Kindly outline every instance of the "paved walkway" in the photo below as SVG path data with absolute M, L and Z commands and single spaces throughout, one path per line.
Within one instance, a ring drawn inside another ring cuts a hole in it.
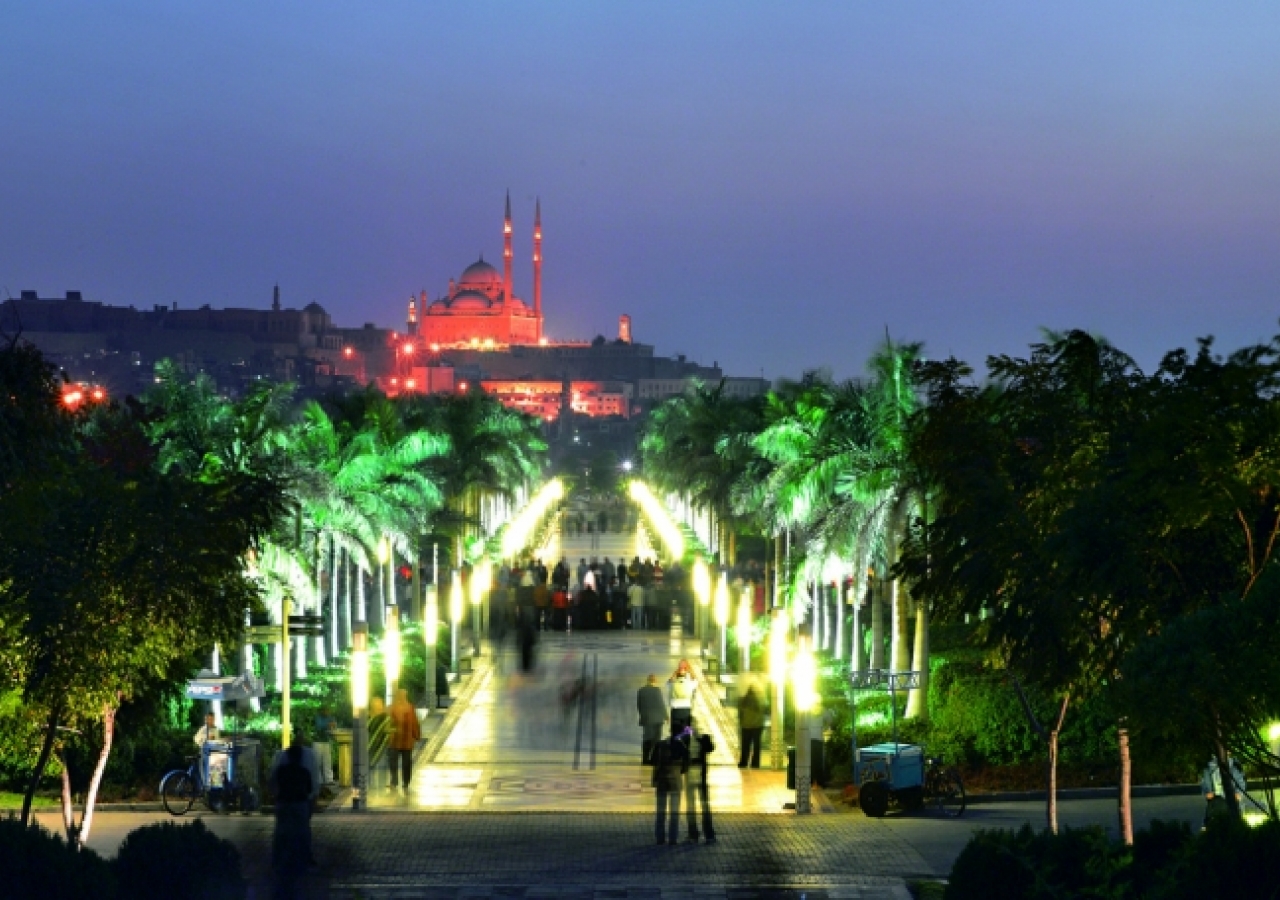
M 684 651 L 683 641 L 664 632 L 544 632 L 535 673 L 520 673 L 512 653 L 499 651 L 475 674 L 439 731 L 420 751 L 408 797 L 389 792 L 385 773 L 377 773 L 370 799 L 370 807 L 406 810 L 486 810 L 640 812 L 651 808 L 650 770 L 640 765 L 640 730 L 637 723 L 636 692 L 651 672 L 663 683 Z M 699 693 L 694 721 L 711 735 L 717 749 L 710 759 L 711 806 L 717 812 L 783 813 L 783 804 L 791 799 L 781 771 L 737 769 L 737 736 L 726 728 L 707 683 Z M 345 810 L 350 804 L 338 803 L 335 810 Z

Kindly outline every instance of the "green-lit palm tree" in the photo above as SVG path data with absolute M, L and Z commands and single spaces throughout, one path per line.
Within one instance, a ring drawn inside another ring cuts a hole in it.
M 718 550 L 723 562 L 732 563 L 736 554 L 735 530 L 746 512 L 739 514 L 733 503 L 735 488 L 757 460 L 752 442 L 763 421 L 765 402 L 762 398 L 737 398 L 727 395 L 723 382 L 713 385 L 694 384 L 685 394 L 670 399 L 653 411 L 640 443 L 641 457 L 645 475 L 656 487 L 680 498 L 687 515 L 706 514 L 711 545 Z
M 432 468 L 443 490 L 445 506 L 437 520 L 437 527 L 454 535 L 454 564 L 464 559 L 468 542 L 488 531 L 495 501 L 506 503 L 517 502 L 539 478 L 545 465 L 546 446 L 538 419 L 503 407 L 498 401 L 478 391 L 405 400 L 404 418 L 409 425 L 443 435 L 449 440 L 450 453 L 435 460 Z

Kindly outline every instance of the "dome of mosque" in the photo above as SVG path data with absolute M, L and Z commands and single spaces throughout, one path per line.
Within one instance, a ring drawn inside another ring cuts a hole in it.
M 503 281 L 501 274 L 481 257 L 478 261 L 467 267 L 462 274 L 458 283 L 460 287 L 502 287 Z
M 456 294 L 449 305 L 452 310 L 486 310 L 490 308 L 490 300 L 483 294 L 477 291 L 465 290 Z

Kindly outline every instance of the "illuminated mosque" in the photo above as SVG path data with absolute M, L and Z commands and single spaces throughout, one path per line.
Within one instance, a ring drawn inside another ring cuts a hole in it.
M 543 336 L 543 317 L 541 299 L 542 234 L 540 220 L 540 201 L 536 203 L 533 233 L 533 291 L 532 306 L 515 296 L 513 288 L 513 231 L 510 197 L 507 193 L 503 235 L 503 273 L 481 258 L 465 269 L 457 281 L 450 280 L 448 294 L 429 303 L 425 289 L 419 298 L 410 298 L 408 309 L 408 334 L 420 337 L 424 343 L 441 347 L 527 345 L 541 343 Z

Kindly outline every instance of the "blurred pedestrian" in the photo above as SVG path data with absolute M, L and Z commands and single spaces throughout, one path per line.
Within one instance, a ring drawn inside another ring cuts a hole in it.
M 699 838 L 699 806 L 701 813 L 701 835 L 707 843 L 714 843 L 716 838 L 709 801 L 708 770 L 708 757 L 715 748 L 710 735 L 686 728 L 684 740 L 689 749 L 690 759 L 685 779 L 685 790 L 687 833 L 687 840 L 695 844 Z
M 738 701 L 739 722 L 741 734 L 740 746 L 741 750 L 738 768 L 745 768 L 749 765 L 756 769 L 760 768 L 762 734 L 764 725 L 764 705 L 756 686 L 752 683 Z
M 657 675 L 650 674 L 645 685 L 637 691 L 637 706 L 639 717 L 639 725 L 642 729 L 642 764 L 651 765 L 653 748 L 662 737 L 663 727 L 668 717 L 666 703 L 661 690 L 657 685 Z
M 692 712 L 697 690 L 697 683 L 687 659 L 681 659 L 675 672 L 668 681 L 668 697 L 672 727 L 675 728 L 678 722 L 681 729 L 692 725 Z
M 415 707 L 409 702 L 407 689 L 398 689 L 389 714 L 391 727 L 388 743 L 388 760 L 390 775 L 390 791 L 394 792 L 398 785 L 398 773 L 401 777 L 403 794 L 407 795 L 412 774 L 413 754 L 421 735 Z
M 275 872 L 275 897 L 280 898 L 298 897 L 298 883 L 308 866 L 312 864 L 310 823 L 311 807 L 318 786 L 313 767 L 306 765 L 304 744 L 299 740 L 294 740 L 287 749 L 278 754 L 270 772 L 269 783 L 275 798 L 275 826 L 272 848 L 272 861 Z
M 656 744 L 653 751 L 653 771 L 651 783 L 655 790 L 655 834 L 657 844 L 677 844 L 679 832 L 679 818 L 683 777 L 687 773 L 689 758 L 687 745 L 679 738 L 685 730 L 673 722 L 670 736 Z M 664 819 L 667 825 L 664 831 Z

